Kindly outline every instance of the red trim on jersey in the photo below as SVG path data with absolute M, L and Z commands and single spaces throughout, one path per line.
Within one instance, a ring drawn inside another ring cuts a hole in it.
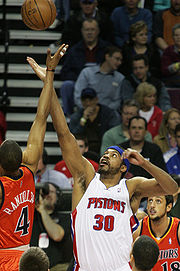
M 72 223 L 71 223 L 73 238 L 73 252 L 75 260 L 75 266 L 73 270 L 76 271 L 78 271 L 80 266 L 79 264 L 77 252 L 76 238 L 75 229 L 75 224 L 77 213 L 77 209 L 76 209 L 72 212 L 71 217 Z
M 134 215 L 133 214 L 130 218 L 130 225 L 132 234 L 138 227 L 139 225 L 139 222 L 136 216 Z
M 131 270 L 132 268 L 132 267 L 129 261 L 128 263 Z

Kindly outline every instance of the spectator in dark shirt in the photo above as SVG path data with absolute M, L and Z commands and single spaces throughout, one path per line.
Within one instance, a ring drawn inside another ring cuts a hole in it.
M 131 25 L 130 28 L 129 35 L 129 39 L 124 45 L 122 49 L 123 58 L 123 62 L 121 66 L 120 65 L 120 70 L 124 75 L 128 75 L 131 74 L 132 70 L 132 61 L 134 56 L 138 54 L 144 54 L 147 56 L 149 63 L 149 69 L 152 75 L 160 77 L 160 70 L 161 72 L 160 63 L 160 55 L 153 43 L 148 44 L 148 29 L 147 24 L 143 21 L 137 21 L 137 22 Z
M 95 89 L 97 93 L 100 104 L 103 104 L 115 110 L 119 110 L 121 103 L 121 85 L 124 78 L 124 75 L 117 71 L 122 62 L 122 55 L 121 51 L 118 47 L 114 46 L 108 46 L 105 51 L 103 60 L 101 64 L 85 68 L 81 71 L 75 84 L 74 97 L 75 103 L 78 107 L 82 108 L 81 99 L 81 94 L 82 90 L 89 87 Z
M 143 117 L 137 116 L 130 118 L 128 127 L 129 131 L 130 139 L 121 144 L 121 146 L 125 149 L 129 148 L 134 149 L 139 152 L 147 159 L 152 163 L 164 170 L 167 171 L 165 163 L 162 152 L 159 146 L 154 143 L 149 142 L 145 140 L 145 135 L 147 131 L 147 123 L 146 121 Z M 129 178 L 135 176 L 140 176 L 148 178 L 152 177 L 149 173 L 140 167 L 135 165 L 131 164 L 127 177 Z
M 73 134 L 82 133 L 86 135 L 88 141 L 89 147 L 89 151 L 93 151 L 99 154 L 100 150 L 101 142 L 103 134 L 109 129 L 119 124 L 120 120 L 119 114 L 114 110 L 104 105 L 98 103 L 97 93 L 94 89 L 90 88 L 86 88 L 82 90 L 81 96 L 81 100 L 83 108 L 77 110 L 71 117 L 69 125 L 70 130 Z
M 123 143 L 119 144 L 125 149 L 129 148 L 134 149 L 140 153 L 144 157 L 152 163 L 162 169 L 166 171 L 167 171 L 165 161 L 164 161 L 162 152 L 159 146 L 154 143 L 149 142 L 145 140 L 145 136 L 147 131 L 147 123 L 145 119 L 143 117 L 139 116 L 135 116 L 135 117 L 130 118 L 128 127 L 130 139 L 128 140 Z M 140 167 L 133 164 L 131 164 L 128 172 L 125 177 L 129 179 L 133 177 L 140 176 L 147 178 L 152 178 L 152 177 L 147 171 Z M 140 205 L 140 209 L 145 210 L 147 201 L 146 202 L 146 198 L 142 198 Z
M 171 7 L 165 10 L 162 10 L 158 11 L 154 18 L 153 31 L 155 39 L 155 41 L 159 49 L 163 52 L 168 46 L 173 44 L 172 29 L 175 24 L 180 23 L 180 4 L 179 0 L 171 0 Z
M 132 63 L 133 72 L 123 80 L 121 87 L 122 102 L 126 100 L 127 99 L 132 99 L 138 85 L 142 82 L 147 82 L 155 86 L 155 87 L 157 91 L 157 101 L 156 105 L 160 107 L 162 111 L 165 111 L 171 108 L 171 104 L 169 95 L 164 85 L 161 80 L 151 75 L 149 71 L 149 65 L 148 61 L 147 56 L 143 55 L 144 54 L 140 54 L 134 56 Z
M 167 47 L 163 53 L 162 57 L 161 68 L 162 70 L 163 80 L 166 86 L 171 87 L 180 87 L 180 23 L 178 24 L 177 24 L 173 27 L 172 32 L 174 43 L 174 44 Z
M 112 42 L 113 40 L 113 25 L 107 14 L 99 9 L 98 8 L 98 1 L 96 0 L 79 0 L 80 4 L 80 10 L 78 10 L 72 15 L 70 17 L 66 24 L 64 25 L 64 29 L 63 29 L 61 42 L 69 44 L 71 46 L 80 41 L 82 38 L 80 28 L 81 30 L 82 23 L 85 19 L 89 18 L 93 18 L 97 20 L 99 24 L 100 30 L 100 37 L 105 40 Z
M 73 97 L 74 87 L 75 82 L 79 74 L 83 68 L 94 64 L 98 64 L 102 62 L 104 56 L 105 48 L 110 44 L 106 41 L 102 40 L 99 36 L 99 29 L 98 22 L 94 19 L 90 18 L 83 21 L 81 30 L 83 39 L 69 49 L 65 58 L 62 69 L 60 73 L 60 80 L 64 81 L 60 89 L 60 94 L 62 98 L 63 108 L 65 115 L 72 115 L 74 108 L 74 101 Z
M 138 4 L 139 0 L 135 0 L 131 1 L 129 0 L 125 0 L 125 6 L 115 8 L 112 13 L 111 18 L 114 28 L 115 43 L 118 47 L 122 48 L 124 44 L 129 38 L 129 32 L 130 26 L 138 21 L 142 20 L 145 21 L 148 27 L 148 42 L 152 41 L 151 40 L 152 33 L 152 14 L 150 10 L 142 8 L 138 8 Z
M 68 240 L 68 237 L 70 241 L 70 223 L 69 216 L 58 212 L 63 203 L 62 198 L 62 193 L 58 186 L 49 182 L 47 183 L 48 189 L 46 187 L 46 193 L 42 192 L 45 190 L 43 190 L 38 194 L 36 189 L 36 193 L 38 196 L 36 202 L 36 207 L 34 216 L 33 231 L 32 229 L 31 243 L 30 241 L 31 246 L 37 246 L 43 249 L 47 254 L 49 258 L 51 270 L 58 270 L 62 268 L 67 268 L 68 264 L 66 263 L 71 259 L 72 253 L 72 245 L 69 241 L 69 251 L 71 251 L 68 259 L 65 258 L 65 244 Z

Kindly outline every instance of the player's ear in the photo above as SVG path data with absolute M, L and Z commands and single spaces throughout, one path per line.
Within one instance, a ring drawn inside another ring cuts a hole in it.
M 127 171 L 127 169 L 126 165 L 122 164 L 124 165 L 121 165 L 120 169 L 121 173 L 122 171 L 123 173 Z
M 134 258 L 132 252 L 130 255 L 130 264 L 132 268 L 134 265 Z
M 4 176 L 5 174 L 5 172 L 0 163 L 0 176 Z
M 172 203 L 169 203 L 166 208 L 168 213 L 169 211 L 170 213 L 170 209 L 171 210 L 173 206 Z

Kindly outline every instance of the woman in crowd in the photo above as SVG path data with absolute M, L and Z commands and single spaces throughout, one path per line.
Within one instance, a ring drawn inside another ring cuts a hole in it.
M 160 75 L 160 57 L 159 53 L 152 43 L 150 44 L 146 43 L 148 42 L 148 31 L 147 24 L 143 21 L 139 21 L 131 25 L 129 33 L 129 42 L 125 43 L 122 49 L 123 59 L 123 63 L 121 67 L 121 72 L 125 75 L 129 75 L 132 71 L 132 60 L 135 54 L 143 54 L 147 55 L 149 62 L 150 70 L 151 74 L 159 77 Z
M 163 113 L 161 109 L 157 106 L 155 105 L 156 103 L 157 95 L 156 97 L 157 92 L 156 88 L 153 85 L 146 82 L 142 82 L 144 83 L 139 84 L 136 90 L 135 97 L 140 106 L 139 115 L 145 118 L 147 122 L 147 129 L 151 134 L 153 139 L 158 134 L 161 122 L 162 122 L 163 117 Z
M 172 108 L 165 112 L 159 131 L 159 133 L 154 139 L 154 143 L 158 144 L 162 151 L 164 153 L 170 149 L 176 147 L 176 141 L 174 133 L 175 128 L 178 123 L 180 123 L 180 112 L 179 110 L 175 108 Z

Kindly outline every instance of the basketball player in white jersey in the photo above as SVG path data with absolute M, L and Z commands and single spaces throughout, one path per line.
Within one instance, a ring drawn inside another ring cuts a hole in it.
M 99 173 L 95 173 L 93 166 L 81 154 L 75 138 L 70 132 L 60 105 L 54 90 L 51 101 L 51 114 L 54 126 L 57 132 L 59 142 L 63 157 L 74 179 L 74 184 L 72 198 L 72 221 L 73 243 L 75 262 L 74 271 L 127 271 L 131 270 L 129 266 L 130 254 L 132 242 L 132 233 L 134 222 L 133 215 L 138 209 L 141 198 L 156 195 L 174 194 L 178 189 L 175 181 L 165 172 L 141 156 L 137 151 L 130 149 L 123 151 L 119 146 L 112 146 L 106 150 L 100 160 Z M 148 179 L 141 177 L 136 177 L 126 180 L 122 178 L 129 166 L 129 162 L 136 165 L 140 166 L 149 172 L 154 178 Z M 45 77 L 45 69 L 39 66 L 34 60 L 29 58 L 28 62 L 42 81 Z

